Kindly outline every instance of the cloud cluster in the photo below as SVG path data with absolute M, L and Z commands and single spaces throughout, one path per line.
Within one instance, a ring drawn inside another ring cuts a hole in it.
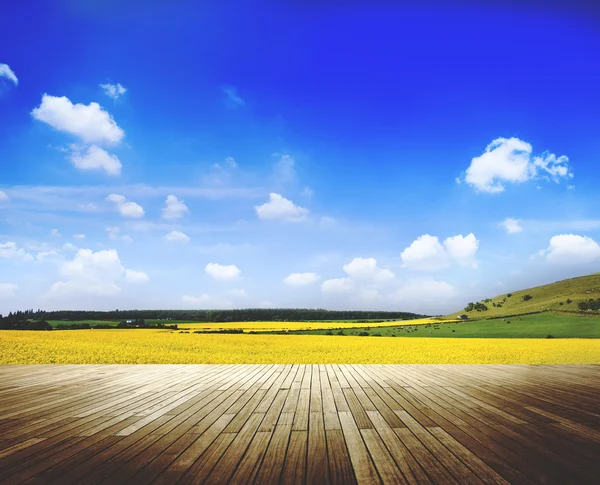
M 305 220 L 309 212 L 308 210 L 295 204 L 291 201 L 276 193 L 270 193 L 270 197 L 269 202 L 255 207 L 257 215 L 260 219 L 271 220 L 280 220 L 290 222 L 300 222 Z
M 188 243 L 191 240 L 189 236 L 182 232 L 173 230 L 175 231 L 173 231 L 169 232 L 165 237 L 166 240 L 170 242 Z
M 498 138 L 492 141 L 486 148 L 483 154 L 472 159 L 471 163 L 466 172 L 465 181 L 479 191 L 490 193 L 496 193 L 504 191 L 506 183 L 522 183 L 540 176 L 558 182 L 562 179 L 572 177 L 569 168 L 569 160 L 567 156 L 558 157 L 554 154 L 545 152 L 538 156 L 532 156 L 532 145 L 515 137 L 509 138 Z
M 541 255 L 545 255 L 547 261 L 552 264 L 564 266 L 573 266 L 589 264 L 600 259 L 600 245 L 590 237 L 571 234 L 561 234 L 551 238 L 549 246 L 546 250 L 541 251 Z
M 65 132 L 80 137 L 85 143 L 105 143 L 114 145 L 120 142 L 124 136 L 124 131 L 117 125 L 112 116 L 97 103 L 92 101 L 89 105 L 81 104 L 73 104 L 66 96 L 58 97 L 44 94 L 40 106 L 33 109 L 31 113 L 34 118 L 47 124 L 59 131 Z
M 342 269 L 349 276 L 345 277 L 330 279 L 323 282 L 321 286 L 322 293 L 334 294 L 347 293 L 355 289 L 359 289 L 359 295 L 369 300 L 377 299 L 379 294 L 376 288 L 388 286 L 395 278 L 394 273 L 390 270 L 379 267 L 375 258 L 362 258 L 358 257 L 343 266 Z
M 79 103 L 74 104 L 65 96 L 60 97 L 44 94 L 40 105 L 32 110 L 31 115 L 36 119 L 47 124 L 56 130 L 79 137 L 85 146 L 71 145 L 69 149 L 64 151 L 70 152 L 68 158 L 75 168 L 82 171 L 95 171 L 102 170 L 109 175 L 120 175 L 122 166 L 117 156 L 110 154 L 98 146 L 98 144 L 116 145 L 121 142 L 125 134 L 123 130 L 119 127 L 111 115 L 96 102 L 92 102 L 88 105 Z
M 105 95 L 115 100 L 116 100 L 128 90 L 119 83 L 115 84 L 111 84 L 107 83 L 108 84 L 102 84 L 98 85 L 103 89 Z
M 79 171 L 94 171 L 103 170 L 109 175 L 117 176 L 121 174 L 122 165 L 118 157 L 115 155 L 110 154 L 96 145 L 90 145 L 84 153 L 74 146 L 70 156 L 70 161 Z
M 16 242 L 12 241 L 9 241 L 4 243 L 0 243 L 0 259 L 6 259 L 16 261 L 33 261 L 34 257 L 24 249 L 18 246 Z
M 205 272 L 214 279 L 220 281 L 230 281 L 238 279 L 241 274 L 241 270 L 234 265 L 223 265 L 216 263 L 208 263 L 205 268 Z
M 287 285 L 292 286 L 302 286 L 309 285 L 315 283 L 319 281 L 321 277 L 317 274 L 313 272 L 308 272 L 306 273 L 293 273 L 289 275 L 283 280 Z
M 120 282 L 141 283 L 149 281 L 148 276 L 143 272 L 124 268 L 116 250 L 103 250 L 95 252 L 90 249 L 79 249 L 72 260 L 64 262 L 60 268 L 61 280 L 54 283 L 47 294 L 47 298 L 58 297 L 70 297 L 80 294 L 86 294 L 102 296 L 111 296 L 117 294 L 121 291 Z
M 178 199 L 175 195 L 168 195 L 165 201 L 165 206 L 162 210 L 162 217 L 167 220 L 174 220 L 182 218 L 189 210 L 185 204 L 183 200 Z
M 117 209 L 122 216 L 128 218 L 140 218 L 144 216 L 145 212 L 142 206 L 136 203 L 131 201 L 127 201 L 126 197 L 122 195 L 118 194 L 111 194 L 106 197 L 106 201 L 112 202 L 116 205 Z
M 501 224 L 506 230 L 508 234 L 513 234 L 521 232 L 523 229 L 519 220 L 512 218 L 506 218 Z
M 470 266 L 475 268 L 477 266 L 475 256 L 479 246 L 479 242 L 472 232 L 466 236 L 458 235 L 446 238 L 441 244 L 437 236 L 432 236 L 428 234 L 423 235 L 418 238 L 400 254 L 403 262 L 403 267 L 413 269 L 425 271 L 435 271 L 449 267 L 452 263 L 456 263 L 462 266 Z

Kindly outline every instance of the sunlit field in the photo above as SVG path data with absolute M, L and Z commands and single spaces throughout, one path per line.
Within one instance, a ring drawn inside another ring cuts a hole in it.
M 582 339 L 496 339 L 411 338 L 298 335 L 237 335 L 181 333 L 167 330 L 94 330 L 72 331 L 0 331 L 0 363 L 7 364 L 75 363 L 79 364 L 148 363 L 212 363 L 404 363 L 575 364 L 600 364 L 600 340 Z
M 269 321 L 261 322 L 236 322 L 178 323 L 179 329 L 202 330 L 237 329 L 241 329 L 247 331 L 274 331 L 297 330 L 338 329 L 363 328 L 395 326 L 404 324 L 417 325 L 422 325 L 435 322 L 437 320 L 427 319 L 416 319 L 414 320 L 396 321 L 374 322 L 367 323 L 363 322 L 318 321 L 290 322 L 274 322 Z M 165 323 L 171 324 L 170 321 Z

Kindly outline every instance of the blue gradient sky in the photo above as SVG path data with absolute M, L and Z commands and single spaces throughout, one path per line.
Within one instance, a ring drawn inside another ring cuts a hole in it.
M 444 8 L 430 1 L 419 7 L 381 3 L 222 2 L 202 6 L 197 2 L 59 2 L 1 6 L 6 43 L 0 49 L 0 313 L 26 307 L 56 309 L 288 307 L 413 310 L 430 313 L 452 311 L 469 301 L 520 288 L 600 270 L 599 157 L 598 114 L 600 110 L 600 15 L 574 1 L 542 9 L 537 2 L 490 3 L 485 7 L 466 2 Z M 114 193 L 144 208 L 140 210 L 106 199 Z M 164 212 L 168 195 L 176 197 L 173 211 Z

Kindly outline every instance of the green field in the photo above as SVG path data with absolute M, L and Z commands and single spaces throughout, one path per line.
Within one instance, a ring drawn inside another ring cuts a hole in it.
M 445 323 L 426 325 L 407 325 L 361 329 L 343 330 L 343 334 L 355 336 L 365 331 L 370 336 L 423 337 L 486 338 L 546 338 L 550 335 L 555 338 L 600 338 L 600 317 L 595 317 L 572 315 L 564 315 L 549 313 L 542 313 L 518 317 L 493 319 L 488 321 L 480 321 Z M 299 334 L 326 335 L 328 331 L 336 335 L 339 329 L 325 330 L 294 331 L 288 333 Z
M 506 294 L 498 295 L 483 303 L 488 307 L 488 311 L 472 311 L 467 313 L 471 319 L 479 319 L 552 310 L 557 311 L 578 312 L 578 302 L 600 298 L 600 273 L 590 275 L 564 280 L 542 286 L 512 292 L 510 297 Z M 445 317 L 455 319 L 459 314 L 464 314 L 466 310 L 462 309 Z M 533 297 L 526 301 L 524 299 L 525 294 Z

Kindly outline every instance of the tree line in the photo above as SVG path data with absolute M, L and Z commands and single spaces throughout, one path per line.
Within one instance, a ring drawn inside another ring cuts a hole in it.
M 250 309 L 228 310 L 125 310 L 103 311 L 77 311 L 71 310 L 57 311 L 30 310 L 11 312 L 6 318 L 18 321 L 39 321 L 62 320 L 66 322 L 71 321 L 96 320 L 103 321 L 144 320 L 165 320 L 207 322 L 297 321 L 364 320 L 406 320 L 425 317 L 427 316 L 409 312 L 379 311 L 341 311 L 318 309 Z

